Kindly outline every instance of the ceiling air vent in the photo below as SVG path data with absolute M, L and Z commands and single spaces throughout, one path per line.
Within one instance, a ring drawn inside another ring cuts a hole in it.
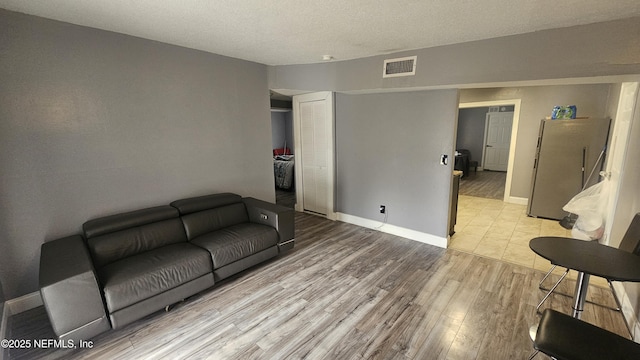
M 416 68 L 416 64 L 417 56 L 408 57 L 384 60 L 383 78 L 415 75 Z

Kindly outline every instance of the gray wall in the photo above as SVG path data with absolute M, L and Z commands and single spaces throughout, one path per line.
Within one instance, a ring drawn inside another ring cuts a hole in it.
M 285 137 L 287 145 L 290 149 L 293 155 L 294 151 L 294 143 L 293 120 L 293 111 L 288 111 L 290 112 L 285 112 L 284 118 L 285 120 Z
M 284 112 L 279 112 L 271 111 L 272 137 L 272 148 L 282 148 L 286 141 L 286 146 L 291 150 L 292 154 L 294 150 L 293 129 L 293 120 L 292 111 Z
M 459 110 L 458 119 L 458 124 L 455 148 L 458 149 L 468 149 L 471 153 L 471 159 L 477 161 L 479 166 L 482 166 L 482 156 L 484 140 L 484 134 L 486 114 L 489 108 L 487 107 L 481 107 L 479 108 L 464 108 Z
M 520 87 L 460 90 L 460 103 L 470 102 L 489 101 L 512 99 L 521 99 L 521 106 L 516 145 L 511 192 L 510 196 L 528 198 L 530 194 L 532 171 L 539 130 L 540 120 L 551 115 L 552 108 L 556 105 L 577 105 L 577 116 L 588 116 L 593 118 L 609 116 L 608 110 L 609 94 L 611 88 L 610 84 L 596 84 L 592 85 L 573 85 Z
M 84 221 L 102 215 L 166 203 L 178 198 L 222 191 L 229 191 L 273 201 L 275 197 L 272 166 L 268 91 L 266 66 L 132 37 L 0 10 L 0 195 L 0 279 L 5 297 L 14 298 L 37 290 L 39 251 L 42 242 L 79 232 Z
M 337 175 L 337 198 L 336 211 L 369 219 L 382 221 L 383 217 L 378 210 L 378 205 L 387 205 L 388 223 L 441 237 L 447 237 L 447 223 L 452 166 L 452 162 L 445 166 L 439 164 L 440 154 L 448 154 L 451 159 L 453 151 L 458 95 L 456 90 L 444 90 L 406 93 L 355 95 L 337 94 L 335 107 Z
M 524 34 L 417 50 L 346 61 L 338 61 L 320 64 L 276 66 L 269 68 L 269 88 L 282 89 L 352 91 L 369 91 L 373 89 L 406 89 L 422 87 L 457 87 L 462 84 L 477 84 L 503 82 L 635 74 L 640 74 L 640 47 L 638 43 L 640 36 L 640 17 L 536 32 Z M 415 76 L 382 79 L 383 59 L 418 55 Z
M 275 150 L 275 148 L 281 148 L 286 140 L 285 125 L 284 112 L 273 112 L 272 110 L 271 115 L 272 141 L 272 146 Z
M 3 285 L 2 287 L 2 283 L 0 280 L 0 321 L 2 321 L 2 316 L 4 311 L 5 301 L 7 300 L 4 294 Z M 0 354 L 2 351 L 4 350 L 0 350 Z M 2 334 L 0 335 L 5 335 L 3 334 Z

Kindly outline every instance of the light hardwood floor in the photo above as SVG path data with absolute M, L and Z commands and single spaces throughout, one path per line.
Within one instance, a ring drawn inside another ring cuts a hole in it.
M 276 203 L 279 205 L 294 208 L 296 203 L 296 196 L 295 189 L 292 189 L 286 190 L 276 188 Z
M 528 328 L 539 320 L 534 308 L 542 295 L 536 286 L 543 273 L 533 269 L 451 249 L 447 250 L 341 222 L 333 222 L 315 216 L 296 213 L 296 247 L 287 254 L 243 273 L 179 304 L 170 313 L 159 312 L 117 331 L 110 331 L 95 338 L 95 348 L 77 351 L 49 350 L 10 353 L 10 359 L 64 358 L 79 359 L 372 359 L 523 359 L 532 351 Z M 41 307 L 12 318 L 12 338 L 49 338 L 54 336 Z M 587 304 L 584 316 L 585 320 L 620 334 L 626 331 L 618 314 Z M 568 313 L 571 299 L 553 295 L 547 305 Z M 601 288 L 591 288 L 592 297 L 604 297 Z M 570 291 L 573 282 L 565 281 L 562 286 L 564 291 Z
M 461 195 L 465 195 L 486 198 L 502 200 L 504 196 L 506 177 L 506 172 L 486 171 L 479 171 L 475 172 L 470 172 L 469 176 L 465 177 L 460 180 L 459 193 Z

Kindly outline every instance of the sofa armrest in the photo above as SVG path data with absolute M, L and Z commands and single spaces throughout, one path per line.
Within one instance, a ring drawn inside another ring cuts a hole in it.
M 294 219 L 294 210 L 286 207 L 249 197 L 243 199 L 251 222 L 271 226 L 277 230 L 279 237 L 278 245 L 280 250 L 288 250 L 293 247 L 295 234 Z
M 42 245 L 41 250 L 39 276 L 39 286 L 43 302 L 55 333 L 59 339 L 86 340 L 111 328 L 105 309 L 99 285 L 90 256 L 82 237 L 77 235 L 47 242 Z

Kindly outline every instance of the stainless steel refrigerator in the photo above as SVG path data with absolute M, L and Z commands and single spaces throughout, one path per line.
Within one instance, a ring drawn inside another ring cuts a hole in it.
M 540 128 L 534 165 L 532 183 L 528 206 L 528 216 L 560 220 L 568 214 L 561 209 L 565 204 L 585 187 L 592 185 L 598 182 L 600 171 L 604 163 L 606 151 L 601 157 L 600 155 L 606 149 L 611 119 L 573 119 L 569 120 L 542 120 Z M 587 183 L 588 178 L 593 169 L 593 174 Z

